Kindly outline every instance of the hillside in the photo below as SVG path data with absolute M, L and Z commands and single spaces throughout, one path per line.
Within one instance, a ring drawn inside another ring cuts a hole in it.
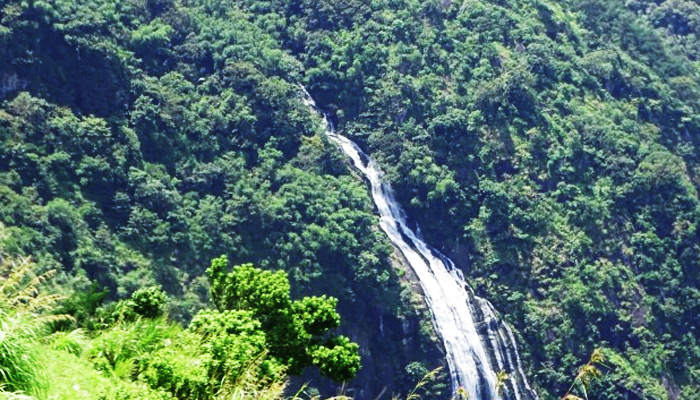
M 700 6 L 689 0 L 562 0 L 425 0 L 274 0 L 270 1 L 138 0 L 23 1 L 1 0 L 0 13 L 0 245 L 5 255 L 31 255 L 40 269 L 59 269 L 55 289 L 71 296 L 105 293 L 100 307 L 128 298 L 139 288 L 158 284 L 170 295 L 169 317 L 186 324 L 199 309 L 211 307 L 205 271 L 211 260 L 225 253 L 234 265 L 250 262 L 264 269 L 284 269 L 289 275 L 292 297 L 326 294 L 337 298 L 342 332 L 360 344 L 363 367 L 349 386 L 358 398 L 407 393 L 424 373 L 441 363 L 440 347 L 414 283 L 380 230 L 366 187 L 324 136 L 320 118 L 303 103 L 302 84 L 343 134 L 358 142 L 381 166 L 412 221 L 419 225 L 427 241 L 454 259 L 478 294 L 490 300 L 515 329 L 527 374 L 543 399 L 560 397 L 595 348 L 602 347 L 608 359 L 605 379 L 592 389 L 600 399 L 695 399 L 700 385 L 699 277 L 700 93 Z M 95 307 L 68 309 L 85 329 L 93 323 Z M 330 396 L 331 382 L 314 382 Z

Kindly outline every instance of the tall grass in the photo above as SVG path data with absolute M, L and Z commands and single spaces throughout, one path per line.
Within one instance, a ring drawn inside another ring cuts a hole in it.
M 45 374 L 37 348 L 37 335 L 36 326 L 23 315 L 14 313 L 10 314 L 0 310 L 0 391 L 24 393 L 39 398 L 45 398 L 47 386 Z
M 36 341 L 45 334 L 48 323 L 69 319 L 72 317 L 41 314 L 53 309 L 53 305 L 64 297 L 56 295 L 45 294 L 40 291 L 39 287 L 54 275 L 54 271 L 49 271 L 39 275 L 34 274 L 35 264 L 28 258 L 19 257 L 15 258 L 7 257 L 0 254 L 0 391 L 5 398 L 12 397 L 18 398 L 24 395 L 29 395 L 42 399 L 46 397 L 47 385 L 46 378 Z
M 50 344 L 51 348 L 64 351 L 79 357 L 88 347 L 90 343 L 89 338 L 87 337 L 82 329 L 75 329 L 75 330 L 68 332 L 59 331 L 54 333 L 47 338 Z
M 594 349 L 594 350 L 588 362 L 580 368 L 578 373 L 568 390 L 562 398 L 562 400 L 584 400 L 588 400 L 588 392 L 592 383 L 603 378 L 603 373 L 597 366 L 604 366 L 605 359 L 601 349 Z M 583 398 L 573 394 L 574 390 L 577 386 L 584 397 Z
M 122 373 L 136 359 L 141 356 L 150 354 L 163 347 L 168 346 L 182 338 L 184 334 L 184 330 L 180 325 L 168 322 L 164 316 L 156 319 L 139 319 L 133 322 L 120 322 L 111 328 L 103 332 L 94 339 L 88 351 L 88 357 L 94 359 L 102 359 L 107 362 L 113 371 Z
M 421 398 L 420 392 L 422 391 L 427 384 L 436 379 L 442 370 L 443 368 L 439 367 L 427 372 L 408 394 L 404 400 L 420 400 Z M 458 390 L 458 398 L 463 398 L 463 389 Z M 396 396 L 391 399 L 394 400 L 400 400 Z
M 267 354 L 262 354 L 250 362 L 237 377 L 231 381 L 231 374 L 227 374 L 222 383 L 217 394 L 215 395 L 214 400 L 281 400 L 285 398 L 284 391 L 287 385 L 286 377 L 283 376 L 276 379 L 261 379 L 259 374 L 260 366 Z M 288 400 L 297 400 L 296 395 Z
M 34 400 L 34 398 L 30 396 L 20 393 L 10 392 L 6 392 L 0 391 L 0 400 Z

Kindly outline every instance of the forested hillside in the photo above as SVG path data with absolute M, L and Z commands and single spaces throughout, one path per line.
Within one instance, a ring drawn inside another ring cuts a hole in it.
M 288 271 L 293 296 L 325 294 L 336 297 L 344 322 L 340 329 L 361 344 L 364 366 L 353 389 L 378 394 L 386 384 L 394 392 L 413 385 L 426 371 L 440 365 L 439 345 L 435 344 L 428 314 L 390 264 L 391 245 L 376 229 L 377 221 L 365 187 L 349 171 L 322 135 L 321 120 L 302 100 L 303 67 L 272 35 L 254 24 L 252 15 L 235 3 L 124 1 L 2 2 L 0 56 L 3 105 L 0 111 L 0 216 L 3 252 L 10 255 L 31 255 L 41 270 L 57 269 L 60 292 L 79 296 L 91 291 L 100 304 L 82 297 L 68 303 L 80 326 L 93 326 L 97 308 L 128 297 L 139 288 L 159 284 L 170 296 L 169 317 L 185 323 L 200 309 L 211 306 L 204 272 L 213 258 L 226 254 L 233 265 L 250 262 L 261 268 Z M 314 386 L 325 385 L 314 378 Z M 380 352 L 390 357 L 373 357 Z
M 62 312 L 77 316 L 71 327 L 99 327 L 101 311 L 149 285 L 160 285 L 169 295 L 169 317 L 185 324 L 202 308 L 212 308 L 205 268 L 223 253 L 235 264 L 252 263 L 264 269 L 287 271 L 293 298 L 323 294 L 337 297 L 341 332 L 360 345 L 363 366 L 348 386 L 359 399 L 407 393 L 424 373 L 440 364 L 440 350 L 418 292 L 380 231 L 367 190 L 324 136 L 320 118 L 303 103 L 303 84 L 344 134 L 356 140 L 380 163 L 401 202 L 428 242 L 455 259 L 478 294 L 490 300 L 515 329 L 528 375 L 543 400 L 562 396 L 595 347 L 606 355 L 605 377 L 589 394 L 601 399 L 699 399 L 700 373 L 700 238 L 698 234 L 700 169 L 700 5 L 690 0 L 424 0 L 229 0 L 83 0 L 26 1 L 0 0 L 0 245 L 5 256 L 32 255 L 39 270 L 56 269 L 55 289 L 69 296 Z M 313 382 L 331 393 L 328 381 Z

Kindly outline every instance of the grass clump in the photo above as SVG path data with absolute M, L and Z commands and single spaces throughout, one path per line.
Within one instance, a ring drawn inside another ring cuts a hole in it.
M 46 397 L 48 384 L 40 354 L 37 350 L 38 340 L 46 331 L 47 324 L 70 319 L 70 316 L 41 314 L 52 310 L 55 303 L 63 298 L 62 296 L 42 294 L 39 289 L 40 285 L 52 277 L 55 271 L 51 270 L 39 275 L 34 274 L 35 265 L 28 257 L 8 258 L 0 255 L 0 389 L 5 397 L 30 396 L 42 399 Z
M 52 334 L 48 338 L 51 348 L 64 351 L 80 357 L 90 344 L 90 340 L 82 329 L 75 329 L 75 330 L 68 332 L 59 331 Z
M 14 395 L 26 394 L 39 398 L 45 398 L 47 385 L 44 368 L 40 358 L 40 354 L 36 351 L 37 333 L 35 325 L 25 316 L 0 310 L 0 390 L 8 392 L 18 392 Z M 6 392 L 3 396 L 11 396 Z

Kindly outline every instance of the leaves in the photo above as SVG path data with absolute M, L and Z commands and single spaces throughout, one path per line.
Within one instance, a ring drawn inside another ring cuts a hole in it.
M 33 274 L 36 266 L 29 258 L 8 256 L 0 252 L 0 395 L 6 392 L 23 392 L 42 397 L 46 394 L 47 384 L 44 373 L 44 366 L 36 347 L 36 343 L 48 325 L 64 321 L 75 321 L 71 315 L 57 315 L 45 314 L 52 311 L 57 302 L 63 300 L 65 296 L 44 293 L 39 288 L 54 276 L 55 269 L 38 275 Z
M 602 379 L 603 375 L 598 366 L 602 366 L 605 360 L 603 354 L 602 349 L 596 348 L 593 352 L 587 364 L 580 368 L 575 378 L 573 383 L 567 392 L 562 398 L 562 400 L 581 400 L 583 399 L 572 394 L 574 387 L 578 387 L 583 394 L 586 400 L 588 399 L 588 393 L 593 383 Z
M 174 298 L 170 314 L 185 322 L 208 301 L 200 262 L 226 253 L 235 264 L 251 262 L 268 269 L 285 269 L 292 298 L 326 294 L 338 298 L 337 310 L 359 331 L 370 333 L 369 354 L 393 353 L 366 373 L 379 391 L 400 392 L 396 379 L 411 361 L 427 362 L 437 356 L 427 334 L 409 346 L 397 345 L 421 332 L 397 273 L 389 266 L 390 245 L 375 228 L 377 221 L 363 185 L 353 177 L 322 136 L 319 119 L 301 102 L 298 84 L 303 82 L 340 130 L 356 139 L 386 171 L 400 201 L 427 240 L 459 262 L 480 294 L 494 302 L 521 335 L 524 361 L 548 397 L 567 383 L 570 371 L 591 347 L 604 341 L 632 365 L 615 378 L 626 386 L 654 391 L 667 375 L 686 392 L 697 386 L 693 353 L 697 353 L 698 188 L 700 167 L 695 134 L 700 126 L 698 5 L 688 0 L 607 2 L 602 0 L 532 1 L 360 1 L 91 1 L 4 2 L 0 14 L 0 198 L 0 221 L 4 224 L 2 246 L 19 254 L 32 254 L 43 271 L 54 269 L 72 290 L 85 290 L 93 280 L 109 291 L 107 302 L 122 299 L 139 287 L 159 285 Z M 303 315 L 325 321 L 314 330 L 335 324 L 334 315 L 321 299 Z M 408 321 L 410 332 L 389 321 Z
M 250 264 L 235 266 L 228 273 L 228 260 L 225 255 L 213 260 L 207 271 L 212 289 L 212 297 L 222 317 L 238 311 L 250 313 L 255 323 L 259 323 L 271 356 L 277 359 L 289 368 L 288 373 L 299 374 L 305 367 L 313 365 L 318 367 L 324 374 L 337 381 L 350 379 L 358 372 L 360 361 L 357 345 L 344 336 L 329 336 L 329 330 L 336 328 L 340 322 L 340 317 L 335 310 L 337 300 L 329 297 L 307 297 L 297 300 L 291 301 L 289 281 L 285 273 L 281 271 L 273 272 L 257 269 Z M 202 318 L 211 318 L 217 315 L 208 312 L 194 317 L 193 328 L 211 332 L 211 322 L 207 323 Z M 227 328 L 223 327 L 216 330 L 230 334 L 240 329 L 235 324 Z

